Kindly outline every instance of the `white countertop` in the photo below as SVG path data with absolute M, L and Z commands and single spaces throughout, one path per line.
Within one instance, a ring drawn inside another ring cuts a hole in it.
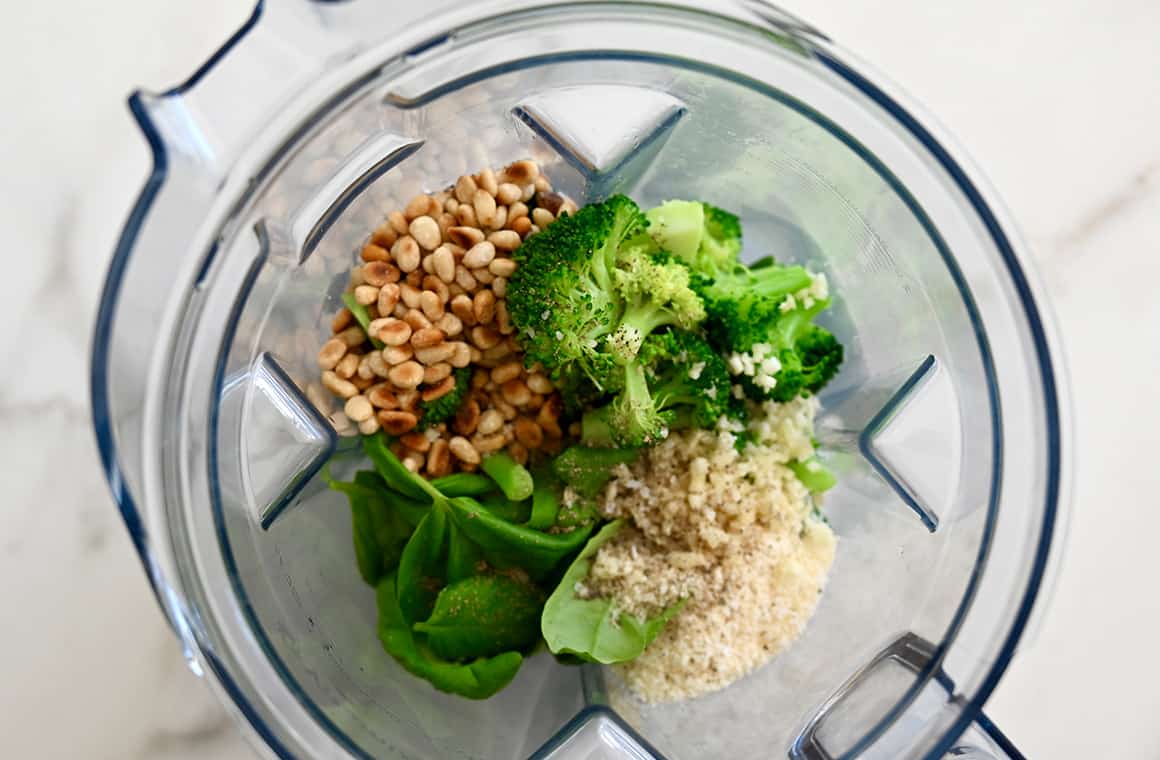
M 1160 92 L 1159 4 L 1154 0 L 978 0 L 967 4 L 924 0 L 795 0 L 785 3 L 901 83 L 960 139 L 1004 196 L 1033 246 L 1059 321 L 1073 376 L 1077 468 L 1066 560 L 1049 611 L 1034 641 L 1024 646 L 987 710 L 1027 756 L 1043 760 L 1160 759 L 1160 694 L 1151 683 L 1160 672 L 1160 568 L 1157 452 L 1160 448 L 1160 406 L 1151 394 L 1160 368 Z M 5 276 L 0 277 L 0 354 L 7 369 L 0 378 L 0 468 L 8 495 L 0 515 L 0 597 L 4 611 L 0 656 L 0 756 L 14 758 L 163 759 L 248 758 L 252 755 L 203 685 L 189 673 L 151 595 L 98 468 L 87 409 L 87 351 L 96 299 L 117 230 L 147 170 L 147 155 L 123 105 L 125 96 L 136 84 L 160 89 L 183 78 L 250 13 L 249 0 L 75 0 L 67 3 L 14 3 L 0 29 L 0 89 L 5 103 L 0 145 Z

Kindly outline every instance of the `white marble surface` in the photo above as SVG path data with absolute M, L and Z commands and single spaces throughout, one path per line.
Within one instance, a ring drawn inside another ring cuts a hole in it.
M 1032 645 L 1025 647 L 991 702 L 989 712 L 1031 759 L 1160 759 L 1160 694 L 1151 683 L 1160 671 L 1160 565 L 1157 561 L 1160 409 L 1151 393 L 1160 368 L 1160 201 L 1160 50 L 1154 44 L 1160 9 L 1156 0 L 977 0 L 968 4 L 919 0 L 793 0 L 787 4 L 899 81 L 961 139 L 1005 196 L 1033 246 L 1059 319 L 1072 369 L 1077 444 L 1075 498 L 1065 561 L 1050 612 Z M 150 593 L 98 470 L 87 414 L 87 345 L 96 297 L 116 231 L 147 169 L 147 156 L 122 104 L 133 85 L 165 86 L 188 74 L 249 12 L 249 0 L 72 0 L 62 3 L 10 3 L 0 33 L 0 90 L 5 105 L 0 130 L 4 276 L 0 278 L 0 470 L 7 493 L 0 514 L 0 756 L 12 758 L 249 758 L 251 753 L 204 688 L 186 669 Z

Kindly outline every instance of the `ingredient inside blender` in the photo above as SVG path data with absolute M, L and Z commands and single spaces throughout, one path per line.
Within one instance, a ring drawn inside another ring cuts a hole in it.
M 740 219 L 707 203 L 672 200 L 646 212 L 622 194 L 582 207 L 552 190 L 545 174 L 532 161 L 518 161 L 501 170 L 462 176 L 448 189 L 415 198 L 371 233 L 318 358 L 324 386 L 345 402 L 330 418 L 342 435 L 362 435 L 362 450 L 374 466 L 344 481 L 325 475 L 350 501 L 357 570 L 377 590 L 380 641 L 397 662 L 440 689 L 479 700 L 503 688 L 542 639 L 561 662 L 615 664 L 632 691 L 648 701 L 686 698 L 721 688 L 769 659 L 796 638 L 812 613 L 833 557 L 834 537 L 815 506 L 834 478 L 817 459 L 811 437 L 817 392 L 838 372 L 843 347 L 812 319 L 830 304 L 825 276 L 765 259 L 750 268 L 740 263 Z

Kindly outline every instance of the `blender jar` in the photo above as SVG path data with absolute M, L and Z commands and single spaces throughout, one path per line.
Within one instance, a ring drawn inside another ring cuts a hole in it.
M 991 190 L 923 114 L 824 35 L 765 2 L 479 2 L 405 22 L 382 3 L 266 0 L 242 30 L 185 84 L 162 94 L 135 94 L 129 103 L 153 151 L 154 169 L 121 236 L 100 304 L 92 367 L 93 420 L 109 481 L 158 597 L 195 670 L 213 684 L 268 754 L 279 757 L 498 758 L 1000 758 L 1019 755 L 980 712 L 1023 634 L 1047 569 L 1052 536 L 1065 503 L 1064 419 L 1059 360 L 1019 242 Z M 530 658 L 511 687 L 483 703 L 446 695 L 404 672 L 378 645 L 373 593 L 356 574 L 344 498 L 319 485 L 320 465 L 348 445 L 327 422 L 334 403 L 317 385 L 316 357 L 361 241 L 389 210 L 464 173 L 530 156 L 541 162 L 558 187 L 583 202 L 623 191 L 647 205 L 672 197 L 704 198 L 743 215 L 748 258 L 769 254 L 826 272 L 837 297 L 826 323 L 848 346 L 847 365 L 823 395 L 817 434 L 840 481 L 825 507 L 840 543 L 826 592 L 802 639 L 775 660 L 722 692 L 677 704 L 639 704 L 599 667 L 561 667 L 546 653 Z

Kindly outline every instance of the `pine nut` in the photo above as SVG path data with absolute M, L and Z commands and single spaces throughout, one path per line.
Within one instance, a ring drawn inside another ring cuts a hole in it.
M 357 423 L 362 422 L 374 416 L 374 410 L 369 400 L 364 395 L 357 395 L 348 399 L 344 407 L 344 411 L 348 418 Z
M 575 202 L 565 196 L 564 201 L 559 212 L 557 212 L 557 217 L 565 214 L 574 216 L 577 211 L 577 206 Z
M 448 360 L 451 365 L 456 368 L 462 368 L 468 366 L 471 361 L 471 353 L 470 348 L 465 342 L 457 341 L 451 344 L 454 346 L 454 352 Z
M 489 168 L 484 168 L 478 175 L 478 185 L 481 189 L 494 196 L 498 190 L 498 181 L 495 172 Z
M 437 221 L 429 216 L 419 216 L 412 221 L 409 226 L 409 232 L 413 239 L 425 250 L 433 250 L 438 247 L 442 240 L 442 235 Z
M 430 320 L 428 320 L 421 310 L 412 308 L 407 310 L 402 318 L 416 331 L 428 328 L 432 326 Z
M 460 263 L 456 268 L 456 282 L 468 292 L 473 292 L 478 288 L 478 283 L 472 274 Z
M 554 438 L 562 438 L 563 432 L 559 425 L 559 417 L 562 411 L 562 402 L 559 396 L 554 395 L 549 397 L 540 409 L 537 415 L 537 422 L 545 433 Z
M 400 211 L 393 211 L 388 216 L 388 222 L 393 230 L 399 235 L 407 234 L 409 225 L 405 216 Z
M 453 377 L 447 377 L 433 386 L 424 390 L 421 395 L 421 399 L 425 402 L 433 401 L 443 397 L 452 391 L 455 386 L 455 381 Z
M 450 249 L 445 246 L 438 246 L 429 258 L 432 262 L 432 268 L 435 274 L 444 282 L 449 284 L 454 281 L 455 271 L 455 261 Z
M 554 387 L 550 380 L 544 375 L 537 372 L 529 374 L 525 381 L 528 385 L 529 389 L 536 393 L 547 395 L 553 391 Z
M 474 269 L 470 270 L 471 274 L 477 281 L 480 285 L 490 285 L 494 278 L 494 276 L 484 267 Z
M 494 330 L 489 327 L 483 326 L 475 326 L 471 332 L 471 338 L 476 347 L 482 350 L 493 347 L 500 342 L 501 336 Z
M 450 299 L 450 290 L 447 284 L 442 281 L 439 277 L 433 274 L 430 274 L 423 278 L 422 286 L 423 290 L 431 291 L 437 295 L 438 301 L 441 305 L 446 304 Z
M 423 382 L 429 385 L 437 383 L 450 376 L 452 372 L 452 366 L 444 361 L 425 368 Z
M 379 292 L 379 288 L 372 285 L 359 285 L 354 290 L 354 299 L 360 304 L 366 306 L 377 302 Z
M 536 185 L 534 183 L 530 183 L 522 188 L 521 201 L 529 204 L 537 191 Z
M 360 357 L 356 375 L 363 380 L 374 380 L 375 374 L 371 366 L 371 357 L 377 356 L 381 359 L 378 352 L 372 352 Z
M 389 367 L 385 361 L 380 351 L 373 351 L 368 355 L 368 363 L 375 376 L 382 378 L 386 378 L 389 370 Z
M 457 410 L 452 426 L 455 431 L 464 435 L 471 435 L 476 429 L 481 416 L 479 404 L 476 400 L 470 399 Z
M 496 199 L 492 194 L 482 187 L 476 193 L 473 199 L 473 206 L 477 222 L 481 226 L 489 226 L 495 220 L 497 211 Z
M 417 350 L 422 349 L 427 349 L 442 344 L 444 340 L 444 336 L 441 330 L 433 327 L 427 327 L 414 332 L 411 338 L 411 346 Z
M 521 362 L 517 361 L 510 361 L 496 367 L 491 371 L 490 376 L 491 381 L 499 385 L 501 385 L 520 376 L 523 368 Z
M 322 385 L 333 393 L 345 399 L 350 398 L 358 394 L 358 390 L 356 386 L 348 381 L 341 378 L 333 371 L 323 371 L 321 378 Z
M 496 307 L 496 300 L 494 294 L 489 290 L 482 290 L 475 295 L 473 302 L 473 312 L 475 321 L 481 325 L 486 325 L 492 322 L 495 317 Z M 486 346 L 480 346 L 482 349 Z
M 497 250 L 509 251 L 513 250 L 519 246 L 522 241 L 519 234 L 511 230 L 499 230 L 489 234 L 487 239 Z
M 413 332 L 411 326 L 404 321 L 393 317 L 375 320 L 368 326 L 373 330 L 378 330 L 375 334 L 380 341 L 387 346 L 399 346 L 408 342 L 411 338 Z
M 424 371 L 422 366 L 417 361 L 409 360 L 393 367 L 388 373 L 388 377 L 393 384 L 398 387 L 404 389 L 412 389 L 417 387 L 422 383 Z
M 389 261 L 390 257 L 388 250 L 377 244 L 372 242 L 365 245 L 360 252 L 360 258 L 365 262 L 385 262 Z
M 409 235 L 404 235 L 397 240 L 391 251 L 393 257 L 399 269 L 403 272 L 409 273 L 415 271 L 420 265 L 420 251 L 418 243 Z
M 401 290 L 397 283 L 388 283 L 380 289 L 377 305 L 377 309 L 381 315 L 387 315 L 391 314 L 399 302 Z
M 484 369 L 476 368 L 473 372 L 471 380 L 471 387 L 474 389 L 482 389 L 490 383 L 490 373 Z
M 531 218 L 534 223 L 542 228 L 551 224 L 555 219 L 555 215 L 550 211 L 543 207 L 537 207 L 531 211 Z
M 495 452 L 503 448 L 507 442 L 502 432 L 487 436 L 476 436 L 472 442 L 476 450 L 481 454 L 486 454 Z
M 460 436 L 456 436 L 451 438 L 448 444 L 451 452 L 456 458 L 463 462 L 471 464 L 479 464 L 481 460 L 478 452 L 467 439 Z
M 458 226 L 452 227 L 448 230 L 448 237 L 451 242 L 466 249 L 471 247 L 481 242 L 485 239 L 484 232 L 473 226 Z
M 385 222 L 376 228 L 372 234 L 370 242 L 387 252 L 397 238 L 398 234 L 388 222 Z
M 445 213 L 449 213 L 454 214 L 458 207 L 460 202 L 456 197 L 453 196 L 444 201 L 444 207 Z
M 442 362 L 448 362 L 456 352 L 455 343 L 451 342 L 443 342 L 435 346 L 424 348 L 417 348 L 415 351 L 415 358 L 424 365 L 430 365 Z
M 465 253 L 461 263 L 465 267 L 469 269 L 474 269 L 487 266 L 495 257 L 496 251 L 495 245 L 488 241 L 484 241 L 474 245 Z
M 467 204 L 472 202 L 478 187 L 474 179 L 470 175 L 465 175 L 459 177 L 455 185 L 455 197 L 461 203 Z
M 530 399 L 531 392 L 522 380 L 516 379 L 508 381 L 501 386 L 501 391 L 505 400 L 514 406 L 519 407 L 525 405 Z
M 366 335 L 363 331 L 362 327 L 356 324 L 346 328 L 335 336 L 337 339 L 341 340 L 349 347 L 355 347 L 361 345 L 366 339 Z
M 447 237 L 449 229 L 457 225 L 457 221 L 455 217 L 452 213 L 445 212 L 440 214 L 436 221 L 437 221 L 441 239 L 445 239 Z
M 505 298 L 508 281 L 505 277 L 496 277 L 491 284 L 491 289 L 497 298 Z
M 564 203 L 564 198 L 561 194 L 549 191 L 540 193 L 538 200 L 538 207 L 543 209 L 552 215 L 553 219 L 559 212 Z M 539 223 L 534 210 L 532 216 L 534 222 Z
M 380 426 L 375 416 L 372 416 L 358 424 L 358 429 L 361 435 L 372 435 L 378 432 L 380 428 Z
M 524 240 L 529 235 L 533 226 L 532 220 L 528 217 L 521 217 L 510 224 L 511 229 L 519 234 Z
M 433 443 L 427 457 L 427 471 L 430 476 L 435 477 L 441 477 L 451 473 L 450 448 L 446 441 L 439 439 Z
M 543 432 L 538 424 L 534 421 L 526 417 L 518 417 L 514 423 L 514 432 L 517 440 L 529 449 L 537 449 L 543 444 Z
M 431 441 L 423 432 L 412 432 L 400 437 L 400 441 L 409 449 L 422 453 L 427 453 L 431 447 Z
M 335 315 L 332 319 L 331 326 L 332 333 L 338 333 L 350 325 L 353 320 L 353 315 L 347 307 L 342 307 Z
M 416 267 L 414 271 L 408 273 L 403 281 L 407 284 L 417 289 L 419 289 L 423 278 L 425 274 L 420 268 Z
M 446 337 L 454 337 L 460 335 L 463 329 L 463 324 L 461 319 L 453 313 L 445 313 L 442 317 L 435 322 L 435 326 L 442 330 Z
M 454 297 L 451 302 L 451 311 L 467 326 L 473 326 L 475 323 L 473 304 L 473 299 L 465 293 Z
M 350 382 L 361 392 L 363 392 L 374 384 L 374 379 L 366 379 L 359 377 L 356 373 L 350 378 Z
M 426 317 L 433 322 L 441 318 L 444 313 L 444 301 L 440 299 L 437 293 L 430 290 L 423 290 L 420 295 L 420 306 Z
M 529 213 L 528 205 L 520 199 L 508 206 L 508 225 L 509 229 L 511 225 L 517 218 L 526 217 Z
M 496 409 L 488 409 L 482 413 L 479 419 L 477 429 L 478 433 L 482 435 L 491 435 L 502 429 L 504 422 L 503 416 Z
M 528 448 L 517 441 L 509 444 L 507 450 L 509 456 L 520 465 L 526 465 L 528 458 Z
M 506 305 L 506 301 L 498 301 L 496 307 L 496 322 L 499 328 L 500 333 L 504 335 L 511 335 L 514 331 L 514 327 L 511 322 L 509 313 Z
M 412 220 L 429 212 L 432 199 L 426 195 L 417 195 L 410 200 L 404 210 L 404 215 L 407 220 Z
M 481 361 L 490 362 L 492 366 L 496 366 L 504 359 L 505 359 L 513 353 L 512 348 L 505 342 L 500 342 L 482 352 Z
M 507 206 L 498 206 L 494 219 L 490 223 L 485 226 L 492 230 L 502 230 L 506 224 L 508 212 L 507 211 Z
M 497 277 L 510 277 L 515 271 L 517 267 L 515 260 L 509 258 L 499 257 L 490 262 L 488 266 L 489 271 Z
M 318 362 L 321 369 L 326 370 L 333 370 L 338 363 L 347 353 L 347 344 L 342 340 L 336 337 L 329 340 L 324 344 L 318 355 Z
M 528 160 L 521 160 L 512 163 L 504 169 L 504 175 L 511 182 L 522 185 L 534 182 L 540 175 L 539 168 L 535 162 Z
M 400 278 L 401 274 L 397 267 L 385 261 L 371 261 L 363 267 L 364 279 L 367 285 L 374 286 L 380 288 L 389 283 L 397 282 Z
M 389 388 L 387 383 L 380 383 L 367 390 L 366 396 L 373 406 L 382 409 L 397 409 L 399 405 L 397 398 Z
M 411 389 L 407 390 L 400 390 L 396 395 L 401 410 L 414 412 L 418 403 L 420 395 L 418 389 Z
M 522 190 L 518 185 L 507 182 L 498 185 L 495 197 L 498 203 L 506 206 L 520 200 L 522 194 Z
M 515 407 L 505 401 L 501 394 L 496 393 L 492 395 L 491 401 L 493 408 L 500 412 L 506 421 L 514 420 L 518 413 Z
M 406 305 L 408 309 L 419 309 L 421 302 L 420 291 L 415 287 L 405 282 L 400 288 L 400 294 L 402 302 Z
M 418 473 L 422 468 L 425 460 L 422 455 L 416 453 L 412 453 L 403 457 L 401 462 L 406 469 L 413 473 Z
M 412 430 L 419 421 L 415 414 L 405 411 L 380 411 L 377 416 L 379 423 L 388 434 L 397 436 L 402 435 Z
M 391 346 L 383 349 L 381 353 L 386 364 L 393 367 L 407 361 L 413 357 L 413 350 L 409 343 L 397 346 Z
M 341 378 L 346 379 L 352 378 L 357 370 L 360 359 L 358 355 L 351 353 L 347 353 L 337 364 L 334 369 L 335 373 Z

